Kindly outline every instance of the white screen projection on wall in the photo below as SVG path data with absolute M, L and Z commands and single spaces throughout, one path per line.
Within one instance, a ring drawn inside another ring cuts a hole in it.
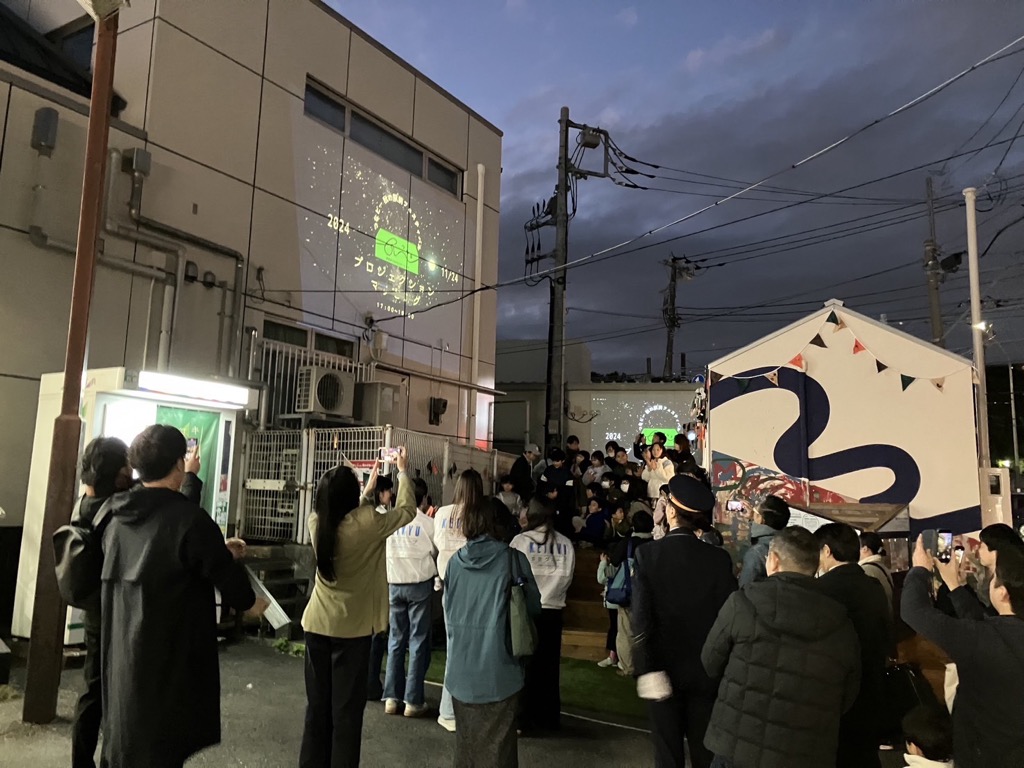
M 643 433 L 649 443 L 655 432 L 664 432 L 670 446 L 675 436 L 691 421 L 690 411 L 693 400 L 693 392 L 668 393 L 660 397 L 653 397 L 648 394 L 631 394 L 624 391 L 592 396 L 591 409 L 599 412 L 591 423 L 591 435 L 596 447 L 613 440 L 624 446 L 631 445 L 638 434 Z

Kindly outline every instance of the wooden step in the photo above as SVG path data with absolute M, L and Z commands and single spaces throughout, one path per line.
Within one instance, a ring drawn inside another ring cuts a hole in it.
M 563 614 L 564 626 L 592 631 L 605 631 L 609 623 L 608 612 L 601 601 L 568 599 Z
M 605 647 L 606 643 L 606 633 L 574 629 L 564 629 L 562 636 L 562 657 L 597 662 L 606 657 L 608 653 Z

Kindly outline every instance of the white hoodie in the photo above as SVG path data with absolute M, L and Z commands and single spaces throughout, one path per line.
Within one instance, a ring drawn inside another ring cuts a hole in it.
M 907 764 L 906 768 L 953 768 L 953 761 L 939 761 L 931 760 L 922 756 L 913 755 L 905 753 L 904 758 Z
M 445 505 L 437 510 L 434 519 L 434 530 L 433 537 L 437 552 L 437 571 L 439 578 L 443 581 L 446 576 L 446 571 L 449 561 L 454 554 L 466 544 L 466 539 L 462 532 L 462 520 L 461 509 L 453 505 Z
M 573 578 L 575 563 L 575 551 L 570 540 L 560 533 L 553 531 L 549 533 L 547 525 L 518 535 L 513 539 L 510 546 L 524 553 L 529 561 L 541 596 L 542 609 L 563 609 L 566 604 L 566 595 Z
M 435 561 L 437 550 L 433 540 L 434 522 L 429 516 L 418 510 L 414 520 L 388 537 L 386 544 L 386 561 L 388 584 L 418 584 L 433 580 L 437 573 Z

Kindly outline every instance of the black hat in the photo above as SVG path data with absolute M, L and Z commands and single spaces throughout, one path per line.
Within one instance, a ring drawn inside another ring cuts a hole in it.
M 687 475 L 675 475 L 669 482 L 670 499 L 675 506 L 685 512 L 710 515 L 716 504 L 716 499 L 711 490 L 698 480 Z

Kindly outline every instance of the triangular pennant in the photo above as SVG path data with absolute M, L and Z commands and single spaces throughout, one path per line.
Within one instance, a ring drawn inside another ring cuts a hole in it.
M 942 378 L 934 379 L 931 382 L 935 387 L 938 391 L 943 392 L 944 388 L 945 379 L 943 376 Z
M 802 354 L 798 354 L 787 364 L 802 370 L 804 369 L 804 359 Z
M 902 390 L 906 391 L 909 387 L 916 379 L 913 377 L 901 374 L 901 378 Z
M 775 386 L 779 386 L 779 375 L 777 370 L 769 373 L 765 374 L 765 378 L 771 383 Z
M 876 359 L 876 363 L 877 373 L 881 373 L 888 369 L 887 365 Z
M 737 379 L 738 385 L 739 383 L 739 388 L 741 393 L 745 393 L 750 385 L 750 379 L 744 379 Z
M 833 310 L 827 319 L 827 322 L 833 324 L 837 324 L 841 322 L 837 314 Z
M 820 334 L 817 334 L 810 342 L 810 344 L 819 347 L 824 348 L 828 348 L 824 340 Z
M 858 354 L 862 352 L 866 351 L 866 347 L 858 340 L 856 338 L 853 348 L 853 354 Z
M 833 329 L 833 334 L 847 327 L 845 323 L 842 319 L 838 319 L 838 321 Z
M 711 371 L 709 375 L 709 380 L 711 387 L 717 384 L 722 380 L 722 376 L 719 372 Z

